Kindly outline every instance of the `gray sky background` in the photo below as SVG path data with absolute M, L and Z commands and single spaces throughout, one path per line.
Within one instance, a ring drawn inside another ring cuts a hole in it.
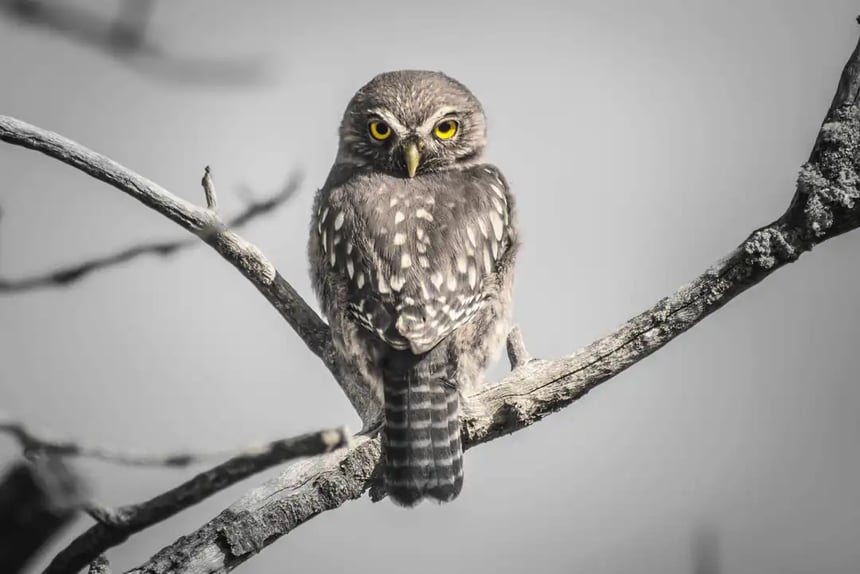
M 242 185 L 261 196 L 276 191 L 297 167 L 306 183 L 286 207 L 243 231 L 309 299 L 305 246 L 312 197 L 335 157 L 337 124 L 351 93 L 379 71 L 404 67 L 441 69 L 469 85 L 484 103 L 491 124 L 488 158 L 502 168 L 517 194 L 524 240 L 517 279 L 515 316 L 534 355 L 552 357 L 573 352 L 673 291 L 784 210 L 858 33 L 856 0 L 686 2 L 538 1 L 501 5 L 495 2 L 225 2 L 177 0 L 158 3 L 148 37 L 166 51 L 197 59 L 265 59 L 269 80 L 239 85 L 194 83 L 187 74 L 172 80 L 120 62 L 89 45 L 0 18 L 0 112 L 46 127 L 100 151 L 190 200 L 201 202 L 202 167 L 211 164 L 225 213 L 242 209 Z M 406 510 L 363 499 L 312 520 L 242 567 L 241 572 L 413 572 L 692 572 L 696 545 L 716 547 L 724 573 L 846 573 L 860 570 L 860 420 L 856 362 L 860 321 L 860 232 L 826 243 L 733 302 L 663 350 L 531 429 L 467 452 L 465 490 L 454 504 Z M 248 282 L 203 245 L 169 260 L 150 258 L 91 277 L 71 288 L 0 297 L 0 409 L 37 429 L 59 436 L 141 450 L 221 449 L 359 421 L 327 372 Z M 43 156 L 0 144 L 0 273 L 21 276 L 156 238 L 182 237 L 182 230 L 114 190 Z M 117 570 L 128 569 L 199 525 L 264 478 L 257 476 L 133 539 L 109 555 Z M 193 471 L 139 470 L 80 461 L 99 502 L 115 505 L 143 500 L 189 477 Z M 65 1 L 109 18 L 112 1 Z M 83 517 L 51 546 L 54 551 L 91 522 Z M 16 447 L 0 436 L 0 464 L 16 459 Z

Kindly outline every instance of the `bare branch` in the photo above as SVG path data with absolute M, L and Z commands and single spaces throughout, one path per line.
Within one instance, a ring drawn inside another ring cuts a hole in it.
M 464 445 L 471 447 L 531 425 L 585 395 L 591 389 L 653 353 L 734 298 L 819 243 L 860 226 L 860 165 L 860 117 L 857 102 L 860 85 L 860 44 L 846 66 L 836 94 L 807 163 L 801 169 L 792 203 L 781 217 L 754 232 L 720 262 L 649 309 L 572 356 L 556 360 L 525 360 L 527 355 L 515 332 L 511 346 L 514 369 L 504 380 L 469 398 L 464 408 Z M 353 447 L 290 467 L 283 475 L 253 490 L 196 532 L 156 554 L 139 572 L 228 572 L 280 537 L 315 515 L 362 495 L 376 477 L 380 450 L 378 439 L 361 436 Z M 163 214 L 207 242 L 249 279 L 333 372 L 365 421 L 373 400 L 359 381 L 338 371 L 327 327 L 255 247 L 224 227 L 215 213 L 184 201 L 120 165 L 65 138 L 10 118 L 0 116 L 0 139 L 47 154 L 108 183 Z M 50 572 L 71 572 L 72 566 L 83 567 L 103 550 L 104 540 L 121 541 L 130 534 L 115 525 L 131 520 L 118 509 L 118 517 L 96 511 L 112 523 L 96 525 L 56 558 Z M 159 497 L 144 506 L 163 510 Z M 203 480 L 209 482 L 224 475 L 220 472 Z
M 172 53 L 146 37 L 147 30 L 155 4 L 153 0 L 123 0 L 116 18 L 104 18 L 99 12 L 67 2 L 46 2 L 42 0 L 0 0 L 0 18 L 5 18 L 34 30 L 49 33 L 92 49 L 117 61 L 128 68 L 155 79 L 179 83 L 225 86 L 247 86 L 264 84 L 273 80 L 271 67 L 262 55 L 251 55 L 239 58 L 219 57 L 188 57 Z
M 166 257 L 188 248 L 198 246 L 199 242 L 192 238 L 148 243 L 127 248 L 114 253 L 98 257 L 51 271 L 27 277 L 10 279 L 0 277 L 0 295 L 27 292 L 35 289 L 63 287 L 76 283 L 94 272 L 114 267 L 145 255 L 152 255 Z M 250 201 L 242 211 L 228 220 L 226 227 L 234 230 L 238 229 L 261 216 L 271 213 L 293 196 L 299 187 L 302 177 L 298 174 L 293 174 L 279 192 L 269 197 Z
M 365 421 L 365 414 L 371 412 L 378 399 L 361 382 L 339 370 L 328 327 L 323 321 L 276 269 L 257 247 L 228 228 L 216 214 L 172 194 L 160 186 L 105 156 L 88 149 L 60 135 L 31 125 L 11 117 L 0 115 L 0 140 L 48 155 L 114 187 L 168 218 L 207 243 L 246 277 L 266 298 L 303 340 L 311 351 L 320 357 L 339 382 L 353 405 Z
M 61 287 L 77 282 L 95 271 L 117 266 L 143 255 L 170 256 L 180 249 L 194 246 L 198 242 L 191 240 L 167 241 L 149 243 L 129 248 L 107 255 L 98 257 L 56 270 L 28 277 L 13 279 L 0 278 L 0 294 L 20 293 L 42 288 Z
M 755 231 L 727 256 L 697 278 L 604 337 L 570 357 L 553 361 L 535 360 L 519 366 L 502 381 L 471 397 L 464 409 L 464 445 L 468 448 L 529 426 L 585 395 L 588 391 L 651 354 L 748 289 L 819 243 L 860 226 L 860 113 L 857 106 L 860 89 L 860 43 L 844 69 L 837 92 L 808 161 L 800 170 L 795 193 L 788 210 L 774 222 Z M 379 440 L 361 437 L 353 448 L 290 467 L 282 475 L 254 489 L 202 527 L 159 552 L 134 572 L 142 574 L 179 573 L 220 573 L 230 571 L 308 519 L 360 496 L 373 484 L 380 453 Z
M 89 505 L 87 511 L 99 522 L 78 537 L 65 549 L 58 554 L 45 571 L 46 573 L 77 572 L 110 548 L 123 542 L 130 536 L 166 519 L 224 489 L 254 474 L 296 458 L 329 453 L 350 444 L 351 438 L 344 428 L 308 434 L 293 438 L 276 441 L 238 455 L 225 462 L 197 475 L 181 485 L 142 503 L 110 509 Z
M 112 449 L 101 446 L 87 445 L 65 440 L 54 440 L 36 436 L 23 425 L 19 423 L 0 419 L 0 433 L 10 434 L 19 444 L 25 456 L 31 459 L 46 455 L 65 457 L 85 457 L 123 465 L 137 466 L 184 467 L 224 458 L 233 453 L 216 453 L 202 454 L 186 452 L 162 454 L 138 453 L 117 449 Z
M 59 458 L 45 457 L 38 460 L 15 464 L 0 482 L 0 561 L 0 571 L 11 573 L 20 571 L 49 539 L 71 520 L 83 496 L 84 484 Z

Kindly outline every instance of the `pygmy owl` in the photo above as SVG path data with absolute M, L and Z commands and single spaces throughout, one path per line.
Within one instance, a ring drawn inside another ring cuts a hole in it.
M 341 120 L 338 153 L 325 184 L 316 194 L 308 249 L 314 288 L 330 327 L 340 359 L 371 386 L 384 404 L 382 431 L 385 488 L 397 504 L 410 507 L 427 497 L 443 502 L 453 500 L 462 489 L 463 475 L 460 412 L 461 396 L 477 389 L 489 361 L 499 354 L 510 323 L 513 270 L 518 244 L 513 202 L 506 180 L 495 166 L 481 162 L 486 142 L 486 120 L 481 104 L 464 85 L 440 72 L 404 70 L 378 74 L 352 97 Z

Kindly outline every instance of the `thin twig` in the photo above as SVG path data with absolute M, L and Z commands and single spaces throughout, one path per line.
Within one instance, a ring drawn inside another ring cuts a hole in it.
M 7 294 L 25 293 L 36 289 L 65 287 L 78 282 L 93 273 L 115 267 L 144 255 L 152 255 L 166 257 L 188 248 L 199 246 L 200 242 L 193 238 L 153 242 L 126 248 L 111 254 L 101 256 L 54 270 L 27 277 L 15 278 L 0 278 L 0 295 Z M 226 227 L 234 230 L 238 229 L 260 217 L 272 212 L 292 197 L 299 188 L 301 178 L 299 174 L 292 174 L 280 192 L 266 198 L 252 200 L 237 214 L 227 221 Z
M 507 338 L 506 345 L 507 353 L 511 369 L 513 370 L 523 366 L 533 359 L 526 347 L 521 330 L 516 324 L 511 330 Z
M 328 326 L 307 303 L 256 246 L 226 227 L 217 214 L 178 197 L 155 183 L 103 155 L 93 151 L 65 137 L 14 118 L 0 115 L 0 140 L 45 154 L 112 186 L 194 234 L 214 249 L 256 287 L 302 339 L 311 351 L 320 358 L 333 375 L 366 425 L 373 422 L 380 411 L 379 398 L 368 383 L 350 373 L 344 373 L 337 359 Z
M 115 60 L 128 68 L 151 78 L 175 83 L 247 87 L 272 82 L 274 69 L 264 54 L 258 54 L 236 57 L 204 57 L 180 55 L 147 38 L 146 32 L 154 5 L 153 0 L 124 0 L 116 19 L 105 18 L 100 12 L 67 2 L 47 2 L 39 0 L 0 0 L 0 18 L 9 19 L 19 26 L 47 33 L 92 49 Z
M 218 208 L 217 202 L 217 198 L 214 187 L 214 183 L 211 176 L 210 166 L 206 165 L 204 171 L 204 175 L 201 182 L 204 191 L 207 207 L 209 209 L 217 212 Z
M 183 452 L 162 454 L 136 453 L 124 450 L 107 448 L 102 446 L 87 445 L 67 440 L 54 440 L 36 436 L 21 423 L 0 420 L 0 433 L 10 434 L 19 444 L 25 456 L 31 460 L 42 456 L 83 457 L 130 466 L 181 467 L 221 460 L 235 453 L 236 451 L 203 454 L 199 453 Z

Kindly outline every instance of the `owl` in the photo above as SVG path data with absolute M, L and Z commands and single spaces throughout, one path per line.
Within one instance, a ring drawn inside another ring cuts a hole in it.
M 513 201 L 507 181 L 498 168 L 481 160 L 486 143 L 486 120 L 481 104 L 465 85 L 438 71 L 401 70 L 379 74 L 357 91 L 346 108 L 339 128 L 339 146 L 334 164 L 314 203 L 308 248 L 313 286 L 330 329 L 341 362 L 365 381 L 384 406 L 381 423 L 385 491 L 396 504 L 410 508 L 425 498 L 447 503 L 458 496 L 463 483 L 460 407 L 462 397 L 478 389 L 489 362 L 497 356 L 509 330 L 514 265 L 519 243 Z

